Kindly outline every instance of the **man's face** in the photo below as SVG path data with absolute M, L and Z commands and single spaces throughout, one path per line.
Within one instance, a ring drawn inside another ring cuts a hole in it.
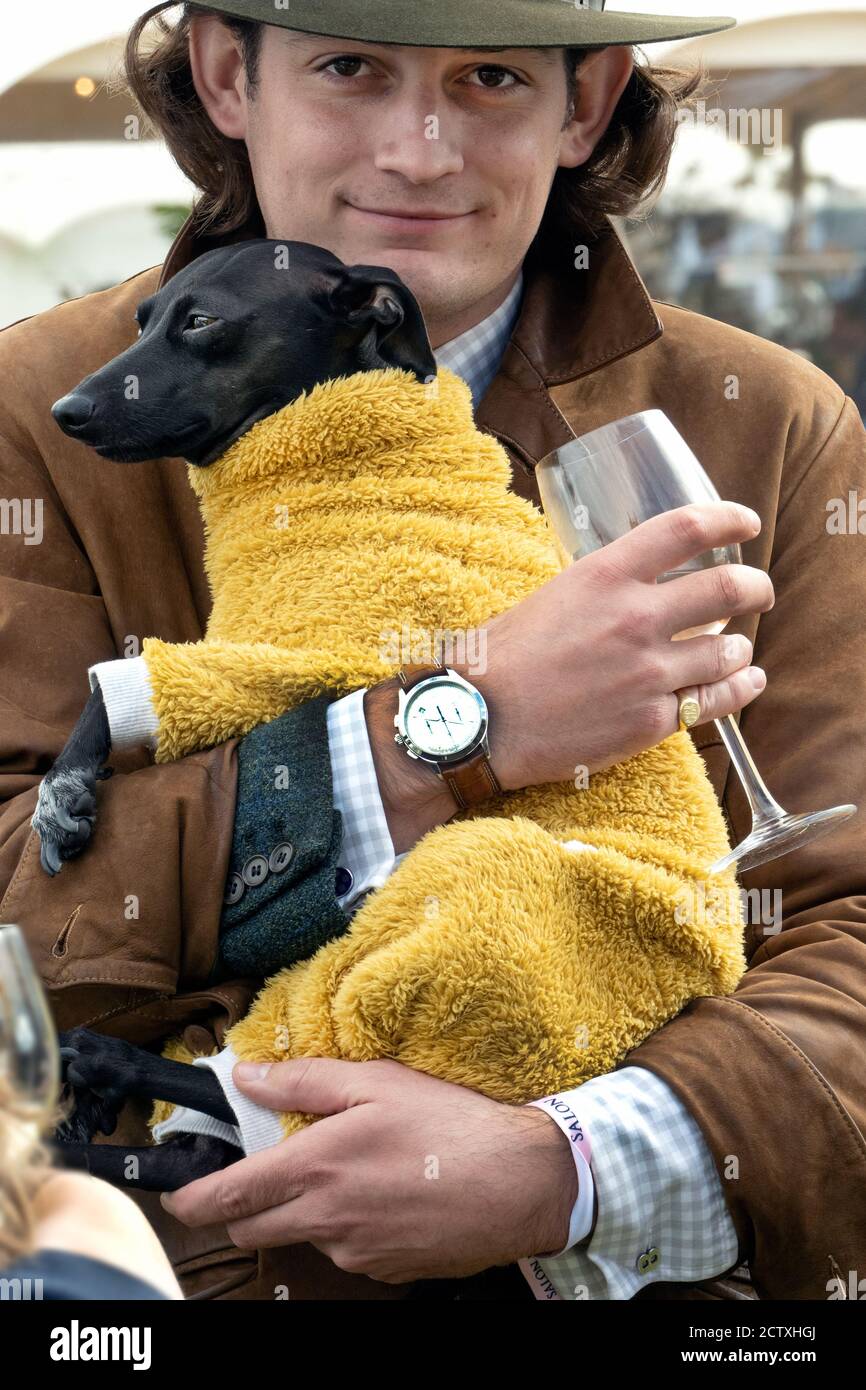
M 264 28 L 258 87 L 251 100 L 227 30 L 217 21 L 205 20 L 191 42 L 196 83 L 212 118 L 223 132 L 246 142 L 268 237 L 314 242 L 348 262 L 390 266 L 404 279 L 421 303 L 434 346 L 470 325 L 502 301 L 539 226 L 557 166 L 583 163 L 595 143 L 585 118 L 562 127 L 567 113 L 567 74 L 561 49 L 459 50 L 379 44 L 309 35 L 275 26 Z M 631 69 L 631 51 L 618 52 L 616 100 Z M 395 218 L 394 213 L 434 215 L 431 220 Z

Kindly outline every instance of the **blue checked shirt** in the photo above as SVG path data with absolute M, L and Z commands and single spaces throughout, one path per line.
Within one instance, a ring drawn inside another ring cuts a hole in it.
M 738 1243 L 715 1165 L 697 1122 L 665 1083 L 644 1068 L 625 1067 L 561 1095 L 574 1109 L 590 1138 L 598 1211 L 592 1239 L 555 1256 L 534 1261 L 538 1297 L 569 1299 L 629 1299 L 651 1282 L 696 1282 L 716 1276 L 737 1264 Z M 378 788 L 363 710 L 363 690 L 332 703 L 327 714 L 335 807 L 342 813 L 344 829 L 338 880 L 340 906 L 349 913 L 357 909 L 368 892 L 382 884 L 404 856 L 395 856 Z M 495 375 L 519 312 L 523 281 L 522 272 L 503 304 L 483 321 L 435 351 L 436 360 L 468 381 L 475 410 Z

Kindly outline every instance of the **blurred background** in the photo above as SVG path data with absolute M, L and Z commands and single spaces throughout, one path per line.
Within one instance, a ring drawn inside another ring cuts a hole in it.
M 614 0 L 610 8 L 666 14 L 730 14 L 739 20 L 738 28 L 711 37 L 649 48 L 653 61 L 707 69 L 709 79 L 695 118 L 681 123 L 667 186 L 649 218 L 620 227 L 652 294 L 760 334 L 807 356 L 840 382 L 866 417 L 866 0 L 840 0 L 820 12 L 807 0 Z M 124 35 L 148 0 L 87 0 L 86 7 L 63 0 L 42 0 L 39 8 L 4 15 L 5 46 L 0 56 L 0 327 L 60 302 L 117 283 L 161 261 L 190 207 L 194 191 L 160 143 L 146 136 L 127 97 L 110 96 L 103 85 L 120 60 Z

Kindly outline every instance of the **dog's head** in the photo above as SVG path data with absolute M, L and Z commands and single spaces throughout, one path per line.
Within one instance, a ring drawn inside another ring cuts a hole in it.
M 93 447 L 102 457 L 122 462 L 177 456 L 202 467 L 212 462 L 256 422 L 271 415 L 319 383 L 361 371 L 395 367 L 411 371 L 423 383 L 436 375 L 437 368 L 419 304 L 398 275 L 386 267 L 346 264 L 328 250 L 306 243 L 258 239 L 211 251 L 198 258 L 137 307 L 136 317 L 141 331 L 137 341 L 53 405 L 52 414 L 64 433 Z

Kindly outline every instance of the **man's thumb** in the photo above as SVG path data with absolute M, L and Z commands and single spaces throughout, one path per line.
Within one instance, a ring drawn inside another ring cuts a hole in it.
M 291 1059 L 276 1063 L 237 1062 L 233 1069 L 233 1077 L 238 1089 L 263 1104 L 284 1112 L 299 1112 L 317 1115 L 334 1115 L 358 1103 L 362 1098 L 360 1064 L 326 1057 Z
M 271 1063 L 238 1062 L 233 1070 L 233 1076 L 236 1082 L 240 1087 L 266 1081 L 272 1065 Z

